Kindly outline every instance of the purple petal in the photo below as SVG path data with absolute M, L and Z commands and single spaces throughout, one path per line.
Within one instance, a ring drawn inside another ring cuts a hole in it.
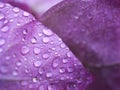
M 62 41 L 59 37 L 50 30 L 42 25 L 40 22 L 36 21 L 32 15 L 16 7 L 13 7 L 9 4 L 0 3 L 0 13 L 1 11 L 0 18 L 1 27 L 0 36 L 0 51 L 1 49 L 0 56 L 0 86 L 1 84 L 0 89 L 3 90 L 33 90 L 81 90 L 85 90 L 86 86 L 91 82 L 91 77 L 90 75 L 83 66 Z

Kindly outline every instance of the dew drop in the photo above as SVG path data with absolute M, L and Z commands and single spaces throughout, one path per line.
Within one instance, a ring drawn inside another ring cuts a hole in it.
M 25 46 L 22 46 L 21 50 L 22 54 L 27 54 L 29 51 L 29 47 Z
M 18 7 L 14 7 L 13 10 L 13 11 L 17 13 L 18 12 L 20 11 Z
M 17 76 L 18 74 L 18 72 L 14 71 L 12 73 L 13 76 Z
M 63 42 L 60 46 L 61 48 L 65 48 L 65 44 Z
M 73 72 L 73 68 L 72 67 L 68 67 L 67 70 L 69 73 Z
M 47 72 L 46 75 L 46 77 L 50 78 L 51 76 L 52 78 L 52 73 L 51 72 Z
M 42 41 L 45 43 L 48 43 L 50 41 L 48 37 L 44 37 Z
M 32 80 L 35 84 L 37 82 L 37 78 L 33 78 Z
M 42 85 L 42 86 L 39 87 L 39 90 L 47 90 L 44 88 L 46 87 Z
M 16 64 L 17 66 L 21 66 L 21 62 L 17 62 Z
M 39 74 L 43 74 L 43 69 L 39 68 Z
M 6 44 L 5 43 L 5 39 L 2 39 L 1 37 L 0 41 L 0 45 Z
M 34 54 L 38 55 L 40 52 L 40 48 L 35 47 L 33 51 L 34 53 Z
M 48 36 L 51 36 L 53 34 L 52 31 L 51 31 L 47 29 L 43 29 L 43 33 Z
M 50 54 L 48 53 L 46 53 L 41 56 L 45 59 L 48 59 L 50 56 Z
M 61 73 L 65 73 L 65 68 L 60 68 L 59 71 Z
M 67 57 L 71 57 L 71 53 L 69 51 L 67 54 Z
M 53 90 L 52 86 L 50 85 L 48 85 L 48 90 Z
M 63 63 L 67 63 L 68 61 L 68 59 L 63 59 L 63 61 L 62 59 Z
M 0 13 L 0 20 L 4 18 L 5 17 L 3 13 Z
M 6 32 L 10 29 L 9 28 L 8 26 L 4 26 L 1 30 L 2 32 Z
M 31 43 L 34 44 L 38 41 L 37 40 L 34 36 L 32 39 L 31 37 Z
M 0 8 L 4 7 L 4 3 L 0 2 Z
M 29 13 L 25 11 L 23 12 L 23 16 L 28 17 L 29 15 Z
M 59 64 L 59 59 L 57 58 L 53 60 L 53 63 L 52 65 L 55 69 Z
M 35 61 L 34 64 L 35 67 L 40 67 L 42 63 L 39 61 Z
M 2 47 L 1 49 L 0 47 L 0 54 L 3 50 Z
M 27 28 L 26 30 L 25 28 L 23 31 L 23 34 L 27 34 L 28 32 Z

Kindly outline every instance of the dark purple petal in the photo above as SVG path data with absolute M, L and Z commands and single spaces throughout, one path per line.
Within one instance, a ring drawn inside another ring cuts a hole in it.
M 0 34 L 0 90 L 52 90 L 85 90 L 86 86 L 92 81 L 92 79 L 90 75 L 83 66 L 78 60 L 72 53 L 69 49 L 63 42 L 60 38 L 49 29 L 45 27 L 39 22 L 35 20 L 33 16 L 27 12 L 20 9 L 16 7 L 12 7 L 11 5 L 6 3 L 6 4 L 0 2 L 0 29 L 1 27 Z

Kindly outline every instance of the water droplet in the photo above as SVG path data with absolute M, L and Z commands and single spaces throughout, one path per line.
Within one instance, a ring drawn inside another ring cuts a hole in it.
M 53 87 L 50 85 L 48 85 L 48 90 L 53 90 Z
M 23 31 L 23 34 L 27 34 L 28 32 L 27 28 L 26 30 L 25 28 Z
M 65 48 L 65 44 L 63 42 L 60 46 L 61 48 Z
M 3 13 L 0 13 L 0 20 L 4 18 L 5 17 Z
M 72 67 L 68 67 L 67 70 L 69 73 L 73 72 L 73 68 Z
M 43 74 L 43 69 L 39 68 L 39 74 Z
M 50 41 L 48 37 L 44 37 L 43 40 L 44 43 L 48 43 Z
M 45 59 L 48 59 L 50 57 L 49 53 L 46 53 L 41 56 Z
M 16 64 L 17 66 L 21 66 L 21 62 L 17 62 Z
M 35 84 L 37 82 L 37 78 L 33 78 L 32 80 Z
M 13 10 L 13 11 L 17 13 L 18 12 L 20 11 L 18 7 L 14 7 Z
M 48 36 L 51 36 L 53 34 L 52 31 L 51 31 L 48 29 L 43 29 L 43 33 Z
M 51 72 L 47 72 L 46 75 L 46 77 L 50 78 L 51 76 L 52 78 L 52 73 Z
M 1 49 L 0 47 L 0 54 L 3 50 L 2 47 Z
M 22 86 L 26 86 L 28 84 L 27 81 L 22 81 L 21 84 Z
M 7 73 L 8 71 L 6 67 L 2 66 L 1 68 L 0 66 L 0 71 L 3 73 Z
M 53 67 L 56 68 L 59 64 L 59 59 L 57 58 L 53 60 Z
M 37 55 L 40 53 L 40 48 L 35 47 L 34 50 L 34 54 L 38 54 Z
M 17 71 L 13 71 L 12 74 L 13 76 L 17 76 L 18 74 L 18 72 Z
M 46 90 L 45 85 L 44 87 L 43 85 L 39 87 L 39 90 Z
M 67 54 L 67 57 L 71 57 L 71 53 L 69 51 Z
M 28 17 L 29 15 L 29 13 L 25 11 L 23 12 L 23 16 Z
M 8 26 L 4 26 L 1 30 L 2 32 L 6 32 L 10 29 L 9 28 Z
M 63 59 L 63 61 L 62 59 L 63 63 L 67 63 L 68 61 L 68 59 Z
M 38 40 L 34 37 L 32 38 L 31 39 L 31 43 L 35 44 L 37 41 Z
M 29 51 L 29 47 L 25 46 L 22 46 L 21 50 L 22 54 L 27 54 Z
M 2 39 L 1 37 L 0 41 L 0 45 L 6 44 L 5 43 L 5 39 Z
M 35 67 L 40 67 L 42 63 L 39 61 L 35 61 L 34 64 Z
M 0 2 L 0 8 L 4 7 L 4 3 Z
M 65 68 L 60 68 L 59 71 L 61 73 L 65 73 Z

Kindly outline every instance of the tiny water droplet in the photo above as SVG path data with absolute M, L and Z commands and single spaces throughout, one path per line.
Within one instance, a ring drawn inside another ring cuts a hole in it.
M 50 85 L 48 85 L 48 90 L 53 90 L 52 86 Z
M 48 29 L 43 29 L 43 33 L 48 36 L 51 36 L 53 34 L 52 31 L 51 31 Z
M 48 53 L 46 53 L 41 56 L 45 59 L 48 59 L 50 56 L 50 54 Z
M 0 46 L 5 44 L 5 39 L 2 39 L 1 37 L 0 42 Z
M 65 73 L 65 68 L 60 68 L 59 71 L 61 73 Z
M 17 62 L 16 64 L 17 66 L 21 66 L 21 62 Z
M 48 43 L 50 41 L 48 37 L 44 37 L 42 41 L 45 43 Z
M 20 11 L 18 7 L 14 7 L 13 10 L 14 12 L 18 13 Z
M 21 84 L 22 86 L 26 86 L 28 84 L 27 81 L 22 81 Z
M 13 71 L 12 74 L 13 76 L 17 76 L 18 74 L 18 72 L 17 71 Z
M 69 73 L 73 72 L 73 68 L 72 67 L 68 67 L 67 70 Z
M 68 59 L 63 59 L 63 61 L 62 59 L 63 63 L 67 63 L 68 61 Z
M 43 69 L 39 68 L 39 74 L 43 74 Z
M 27 54 L 29 51 L 29 47 L 27 46 L 22 46 L 21 50 L 22 54 Z
M 23 34 L 27 34 L 28 32 L 27 28 L 26 30 L 25 28 L 23 31 Z
M 2 32 L 6 32 L 10 29 L 9 28 L 8 26 L 4 26 L 1 30 Z
M 3 50 L 2 47 L 1 49 L 0 47 L 0 54 Z
M 65 44 L 63 42 L 60 46 L 61 48 L 65 48 Z
M 55 69 L 59 64 L 59 59 L 57 58 L 53 60 L 53 63 L 52 65 Z
M 67 57 L 71 57 L 71 53 L 69 51 L 67 54 Z
M 42 63 L 39 61 L 35 61 L 34 64 L 35 67 L 40 67 Z
M 36 47 L 35 47 L 33 51 L 34 51 L 34 54 L 38 55 L 40 52 L 40 48 Z
M 25 11 L 23 12 L 23 16 L 28 17 L 29 15 L 29 13 Z
M 46 77 L 50 78 L 51 76 L 52 78 L 52 73 L 51 72 L 47 72 L 46 75 Z
M 0 13 L 0 20 L 4 18 L 5 17 L 3 13 Z
M 33 78 L 32 80 L 35 84 L 37 82 L 37 78 Z
M 0 8 L 4 7 L 4 3 L 0 2 Z
M 31 37 L 31 43 L 34 44 L 38 41 L 37 40 L 34 36 L 32 39 Z

